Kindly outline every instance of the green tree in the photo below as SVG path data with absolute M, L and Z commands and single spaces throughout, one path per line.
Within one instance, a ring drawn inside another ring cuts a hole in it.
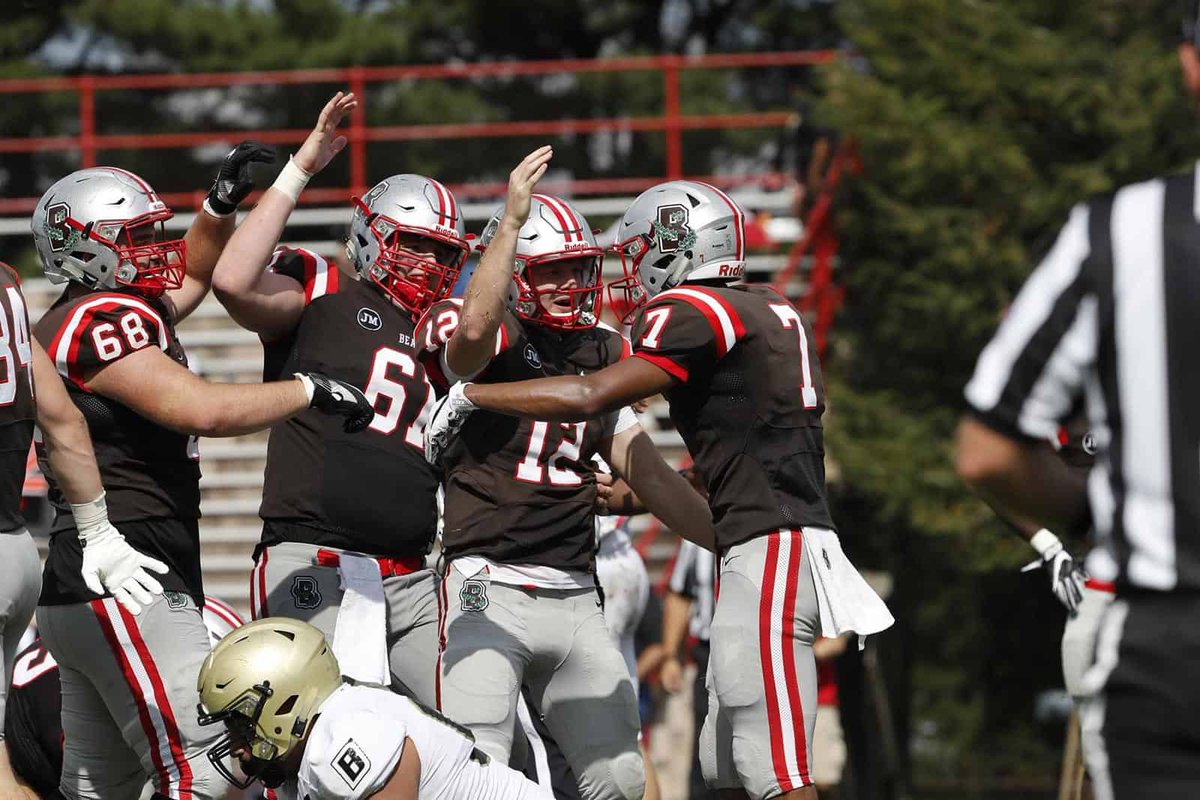
M 849 183 L 841 208 L 843 280 L 847 293 L 830 360 L 834 383 L 829 439 L 844 482 L 842 514 L 862 519 L 874 558 L 897 574 L 912 681 L 912 726 L 937 733 L 916 774 L 974 780 L 1005 774 L 1054 775 L 1057 754 L 1037 743 L 1030 710 L 1034 690 L 1062 685 L 1055 663 L 1030 649 L 1055 647 L 1060 616 L 1041 584 L 1014 572 L 1032 554 L 956 481 L 950 462 L 952 432 L 963 407 L 961 393 L 977 356 L 1015 291 L 1076 202 L 1128 182 L 1184 167 L 1200 152 L 1196 122 L 1181 87 L 1172 49 L 1179 4 L 1146 0 L 1110 0 L 1090 5 L 950 0 L 854 0 L 840 4 L 837 18 L 860 57 L 824 70 L 823 115 L 857 141 L 866 171 Z M 1011 653 L 993 644 L 1011 638 L 1013 630 L 1028 635 Z M 1034 608 L 1026 596 L 1031 590 L 1045 595 Z

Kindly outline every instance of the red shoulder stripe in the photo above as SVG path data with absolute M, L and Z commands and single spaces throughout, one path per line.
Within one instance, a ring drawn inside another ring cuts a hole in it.
M 654 354 L 643 351 L 637 351 L 633 356 L 644 360 L 658 367 L 683 383 L 687 383 L 689 374 L 687 369 L 668 357 L 660 354 Z
M 10 276 L 17 286 L 21 286 L 21 278 L 17 270 L 10 265 L 0 260 L 0 266 L 9 273 Z
M 713 331 L 719 357 L 724 356 L 746 333 L 745 327 L 737 313 L 736 309 L 717 293 L 709 289 L 691 286 L 681 286 L 661 293 L 654 298 L 655 303 L 661 299 L 673 299 L 681 301 L 693 307 L 705 317 Z
M 113 294 L 103 294 L 96 297 L 86 299 L 70 310 L 52 339 L 48 352 L 54 360 L 58 373 L 86 391 L 83 381 L 83 376 L 77 368 L 79 350 L 83 337 L 89 329 L 95 314 L 127 308 L 137 311 L 155 325 L 160 349 L 166 351 L 169 346 L 165 325 L 160 314 L 148 302 L 136 297 Z

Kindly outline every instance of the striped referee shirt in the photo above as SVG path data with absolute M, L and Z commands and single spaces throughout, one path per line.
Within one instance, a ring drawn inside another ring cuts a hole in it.
M 1200 169 L 1136 184 L 1075 207 L 1052 249 L 1026 282 L 991 342 L 983 351 L 965 394 L 979 420 L 1009 436 L 1045 440 L 1082 400 L 1096 442 L 1098 457 L 1087 482 L 1097 541 L 1087 563 L 1090 575 L 1126 586 L 1157 590 L 1200 589 L 1200 193 Z
M 687 540 L 682 540 L 669 580 L 669 588 L 672 592 L 689 598 L 693 601 L 690 609 L 689 634 L 698 640 L 708 642 L 710 635 L 710 630 L 715 604 L 714 582 L 715 572 L 715 558 L 714 554 Z

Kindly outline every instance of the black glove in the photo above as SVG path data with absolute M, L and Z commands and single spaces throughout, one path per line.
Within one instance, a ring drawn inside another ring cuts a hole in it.
M 210 208 L 219 215 L 227 215 L 233 213 L 254 188 L 254 183 L 251 177 L 251 166 L 256 163 L 272 163 L 276 156 L 274 148 L 258 142 L 248 140 L 241 143 L 228 153 L 222 163 L 215 181 L 207 196 L 207 201 Z
M 362 391 L 350 384 L 319 373 L 296 373 L 295 377 L 304 384 L 309 396 L 310 407 L 329 415 L 338 415 L 345 418 L 343 428 L 348 433 L 358 432 L 366 428 L 374 419 L 374 410 Z

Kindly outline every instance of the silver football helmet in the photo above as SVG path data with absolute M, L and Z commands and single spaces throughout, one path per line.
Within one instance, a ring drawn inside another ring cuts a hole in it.
M 589 328 L 597 324 L 603 303 L 601 270 L 604 253 L 586 219 L 565 200 L 551 195 L 533 194 L 528 219 L 518 233 L 513 276 L 508 299 L 509 307 L 518 317 L 546 326 L 563 330 Z M 573 287 L 563 286 L 548 292 L 540 292 L 529 269 L 567 260 L 579 260 L 580 267 L 565 282 L 575 281 Z M 477 249 L 483 252 L 494 237 L 504 210 L 502 206 L 493 215 L 485 227 Z M 542 303 L 545 294 L 549 302 Z
M 660 292 L 690 281 L 737 281 L 743 277 L 745 268 L 744 213 L 722 190 L 703 182 L 679 180 L 663 183 L 650 188 L 637 197 L 626 212 L 619 226 L 614 247 L 619 252 L 625 277 L 609 284 L 610 299 L 615 308 L 626 308 L 626 318 Z
M 361 277 L 376 284 L 396 303 L 418 315 L 435 302 L 449 295 L 470 251 L 460 210 L 451 192 L 437 181 L 416 174 L 400 174 L 382 180 L 362 199 L 354 198 L 354 212 L 346 246 L 347 256 Z
M 150 297 L 181 286 L 186 267 L 186 249 L 183 239 L 165 239 L 164 222 L 174 216 L 150 186 L 137 175 L 117 168 L 97 167 L 76 171 L 54 183 L 37 203 L 31 221 L 35 244 L 46 276 L 52 283 L 77 282 L 92 289 L 130 288 Z

